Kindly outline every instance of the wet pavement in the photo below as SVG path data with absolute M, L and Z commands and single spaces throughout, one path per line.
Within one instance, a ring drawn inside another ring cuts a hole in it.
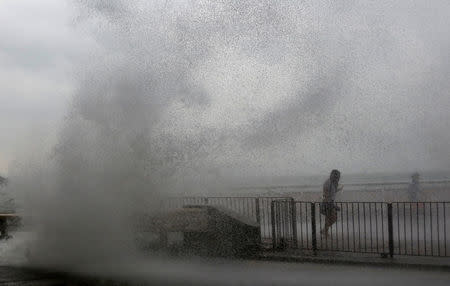
M 293 263 L 251 260 L 198 259 L 171 261 L 139 260 L 131 261 L 118 261 L 92 265 L 85 265 L 65 271 L 61 274 L 55 271 L 47 272 L 17 267 L 0 266 L 0 285 L 153 285 L 304 285 L 388 285 L 406 285 L 411 286 L 418 285 L 450 285 L 450 272 L 441 270 L 427 270 L 400 268 L 391 268 L 362 265 L 348 265 L 305 263 Z
M 290 262 L 301 262 L 324 263 L 336 264 L 357 265 L 368 265 L 391 268 L 411 268 L 437 270 L 450 271 L 450 257 L 435 257 L 413 256 L 404 256 L 396 255 L 392 258 L 379 255 L 341 252 L 321 251 L 314 255 L 312 251 L 305 252 L 289 250 L 290 251 L 264 251 L 259 257 L 260 260 Z
M 0 285 L 57 285 L 65 285 L 64 280 L 58 274 L 47 271 L 40 271 L 22 267 L 8 266 L 0 266 Z
M 247 260 L 236 260 L 197 258 L 181 260 L 167 260 L 145 257 L 80 265 L 71 268 L 47 265 L 44 270 L 37 270 L 28 267 L 26 242 L 28 237 L 17 232 L 14 239 L 0 244 L 0 285 L 69 285 L 73 286 L 84 285 L 212 285 L 323 285 L 398 285 L 450 285 L 450 258 L 406 257 L 397 256 L 393 259 L 370 255 L 353 255 L 346 253 L 322 252 L 315 256 L 304 253 L 266 252 L 261 259 Z

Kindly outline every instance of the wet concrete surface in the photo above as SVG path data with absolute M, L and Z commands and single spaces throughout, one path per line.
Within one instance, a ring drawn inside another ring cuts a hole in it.
M 29 268 L 13 266 L 0 266 L 0 285 L 63 285 L 65 281 L 61 275 L 57 273 L 49 271 L 31 269 Z
M 275 259 L 269 261 L 255 260 L 235 260 L 196 258 L 180 260 L 170 260 L 152 257 L 145 257 L 105 261 L 101 263 L 90 263 L 74 266 L 49 265 L 43 266 L 39 269 L 31 268 L 27 256 L 26 242 L 28 237 L 16 232 L 13 239 L 0 244 L 0 285 L 69 285 L 73 286 L 84 285 L 212 285 L 328 285 L 398 285 L 450 285 L 450 272 L 448 268 L 430 267 L 426 269 L 406 267 L 393 267 L 389 264 L 379 265 L 373 263 L 365 257 L 359 264 L 331 263 L 333 261 L 312 261 L 302 260 L 289 262 Z M 348 254 L 339 254 L 327 253 L 324 257 L 339 259 L 348 258 Z M 387 262 L 393 260 L 372 257 L 373 260 Z M 433 263 L 443 263 L 442 258 L 436 258 Z M 418 258 L 410 257 L 409 262 L 418 262 Z M 401 261 L 400 257 L 396 257 L 396 261 Z M 273 253 L 279 255 L 282 253 Z
M 397 285 L 450 285 L 450 271 L 434 270 L 404 269 L 357 265 L 346 265 L 303 263 L 293 263 L 251 260 L 215 260 L 197 259 L 195 260 L 173 261 L 120 261 L 91 265 L 85 265 L 66 271 L 45 271 L 19 267 L 0 266 L 0 285 L 152 285 L 296 285 Z
M 394 257 L 384 256 L 373 254 L 336 252 L 328 251 L 320 251 L 315 254 L 311 251 L 287 250 L 285 251 L 266 251 L 261 253 L 258 258 L 267 261 L 273 261 L 299 263 L 308 262 L 328 264 L 361 265 L 366 265 L 389 268 L 404 268 L 428 270 L 443 271 L 450 271 L 450 257 L 440 257 L 406 256 L 394 255 Z

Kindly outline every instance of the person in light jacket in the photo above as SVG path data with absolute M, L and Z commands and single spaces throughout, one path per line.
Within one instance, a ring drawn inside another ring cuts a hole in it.
M 326 239 L 328 236 L 328 231 L 331 226 L 337 221 L 337 212 L 341 210 L 335 203 L 336 193 L 342 190 L 342 187 L 338 185 L 340 178 L 340 172 L 336 169 L 331 171 L 330 176 L 325 182 L 323 186 L 323 197 L 322 202 L 320 205 L 320 213 L 325 216 L 325 225 L 321 232 L 322 236 L 324 234 Z

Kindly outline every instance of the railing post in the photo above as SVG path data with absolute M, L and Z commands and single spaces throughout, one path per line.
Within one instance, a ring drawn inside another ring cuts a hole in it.
M 388 203 L 387 205 L 388 211 L 388 231 L 389 249 L 389 254 L 392 259 L 394 252 L 393 232 L 393 228 L 392 203 Z
M 255 214 L 257 223 L 260 224 L 260 213 L 259 198 L 255 198 Z
M 272 242 L 273 250 L 277 249 L 276 248 L 276 228 L 275 224 L 276 224 L 275 220 L 275 216 L 274 205 L 275 201 L 271 201 L 271 217 L 272 235 Z
M 312 248 L 315 255 L 317 254 L 317 248 L 316 229 L 316 217 L 315 204 L 313 201 L 311 204 L 311 226 L 312 244 Z
M 292 225 L 293 239 L 294 247 L 296 248 L 298 247 L 297 232 L 297 225 L 296 214 L 297 216 L 296 207 L 296 203 L 293 198 L 291 201 L 291 219 Z
M 208 201 L 208 197 L 205 197 L 204 200 L 204 204 L 207 205 L 208 205 L 209 199 Z
M 261 246 L 262 244 L 262 235 L 263 231 L 261 223 L 260 215 L 259 198 L 255 198 L 255 211 L 256 221 L 259 226 L 260 237 L 259 242 Z

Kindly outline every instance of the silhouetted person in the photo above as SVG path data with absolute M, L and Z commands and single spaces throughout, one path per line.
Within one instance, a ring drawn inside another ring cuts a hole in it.
M 418 197 L 421 191 L 421 190 L 419 182 L 420 177 L 419 173 L 414 173 L 411 177 L 412 180 L 408 187 L 408 194 L 409 200 L 413 202 L 417 202 L 418 201 Z
M 335 205 L 335 201 L 336 193 L 342 190 L 342 187 L 339 187 L 338 185 L 340 178 L 340 172 L 337 170 L 332 170 L 329 179 L 326 180 L 323 186 L 323 199 L 320 205 L 320 210 L 321 214 L 325 216 L 325 225 L 323 230 L 321 230 L 321 234 L 323 234 L 328 238 L 328 229 L 336 222 L 337 218 L 337 211 L 340 211 L 339 206 Z

